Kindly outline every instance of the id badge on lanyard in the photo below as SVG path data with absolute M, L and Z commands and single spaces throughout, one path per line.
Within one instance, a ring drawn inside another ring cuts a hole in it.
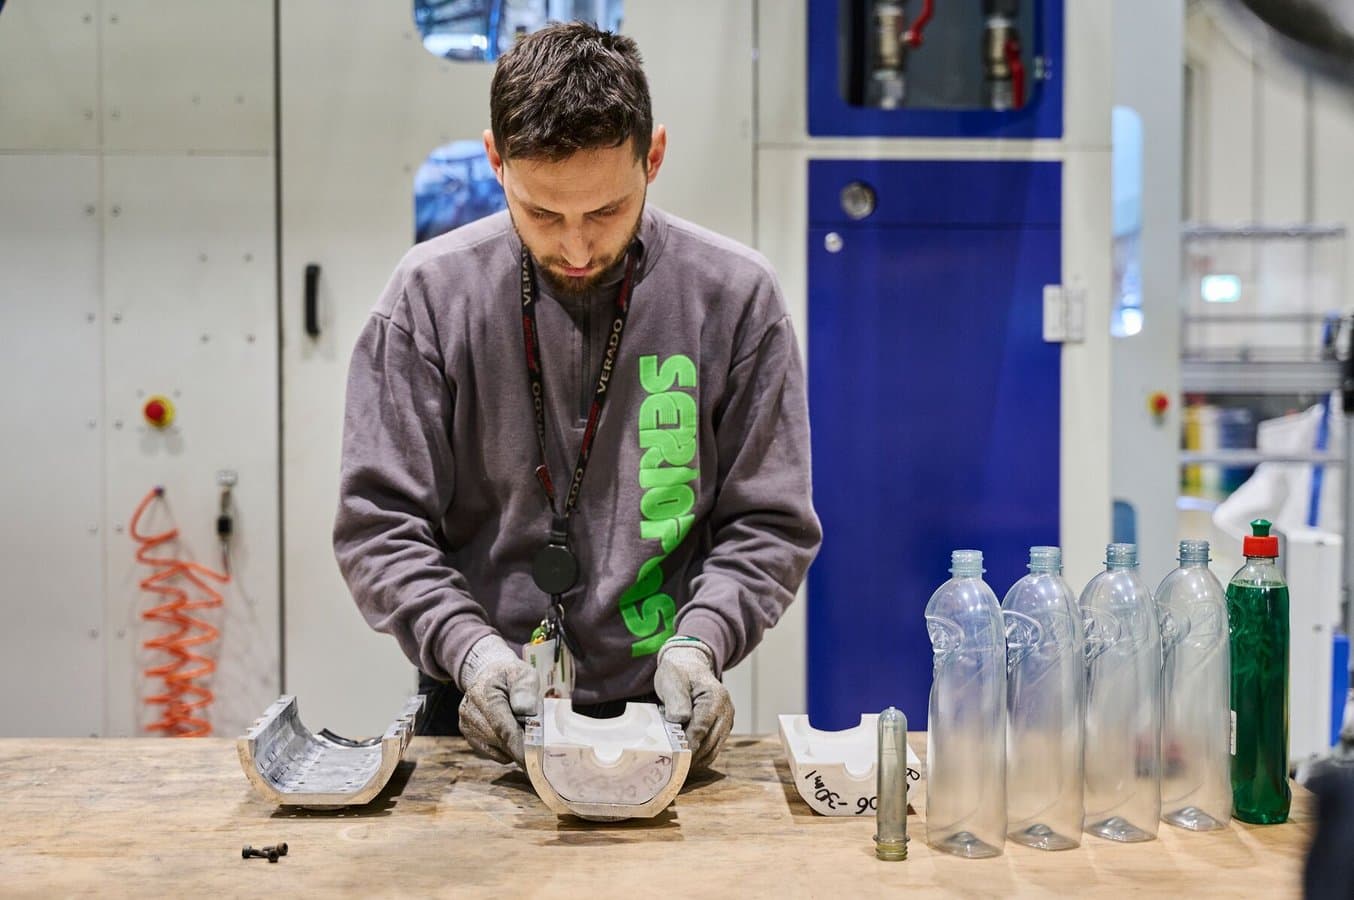
M 533 634 L 531 642 L 523 647 L 523 659 L 537 671 L 541 688 L 542 699 L 571 699 L 574 682 L 574 663 L 572 654 L 564 643 L 557 627 L 547 618 L 542 621 Z

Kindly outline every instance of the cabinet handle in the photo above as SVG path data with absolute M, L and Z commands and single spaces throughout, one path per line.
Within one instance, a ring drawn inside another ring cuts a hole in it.
M 318 287 L 321 268 L 319 264 L 307 264 L 305 271 L 305 287 L 304 306 L 305 328 L 307 334 L 312 338 L 318 338 L 320 334 L 318 315 Z

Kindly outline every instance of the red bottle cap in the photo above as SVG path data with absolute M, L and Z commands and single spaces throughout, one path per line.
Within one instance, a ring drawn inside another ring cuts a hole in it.
M 1278 538 L 1269 534 L 1272 525 L 1270 521 L 1263 519 L 1257 519 L 1251 523 L 1253 535 L 1244 538 L 1243 545 L 1243 554 L 1247 557 L 1262 557 L 1275 558 L 1279 555 Z

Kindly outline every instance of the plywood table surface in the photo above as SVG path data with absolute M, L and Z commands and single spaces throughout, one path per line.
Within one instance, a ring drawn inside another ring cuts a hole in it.
M 798 797 L 778 741 L 772 738 L 733 738 L 719 762 L 718 773 L 689 781 L 676 803 L 657 819 L 606 825 L 559 818 L 542 806 L 522 773 L 472 756 L 460 739 L 417 738 L 387 790 L 367 807 L 336 812 L 291 811 L 273 806 L 252 793 L 230 740 L 0 739 L 0 895 L 140 895 L 207 896 L 332 895 L 664 897 L 803 896 L 836 898 L 912 894 L 981 897 L 1038 896 L 1296 896 L 1312 825 L 1312 797 L 1297 788 L 1291 823 L 1261 828 L 1236 822 L 1220 833 L 1192 834 L 1163 825 L 1159 841 L 1124 846 L 1087 836 L 1079 849 L 1051 854 L 1008 843 L 1003 857 L 966 861 L 930 852 L 924 842 L 924 785 L 913 788 L 909 860 L 887 864 L 873 858 L 873 820 L 816 816 Z M 287 841 L 291 853 L 277 863 L 240 857 L 242 844 L 259 845 Z M 913 735 L 910 743 L 924 755 L 924 735 Z

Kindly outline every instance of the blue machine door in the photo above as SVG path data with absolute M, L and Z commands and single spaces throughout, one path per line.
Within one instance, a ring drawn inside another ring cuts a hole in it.
M 930 595 L 947 577 L 951 549 L 982 549 L 989 581 L 999 598 L 1024 572 L 1030 545 L 1058 543 L 1060 346 L 1042 341 L 1042 288 L 1060 281 L 1061 167 L 1057 162 L 961 162 L 829 160 L 809 165 L 808 358 L 815 504 L 825 529 L 822 550 L 809 575 L 808 646 L 808 708 L 815 728 L 840 729 L 856 724 L 860 714 L 899 705 L 914 731 L 925 727 L 932 665 L 923 612 Z M 878 202 L 872 214 L 856 221 L 843 212 L 841 190 L 856 180 L 872 187 Z

